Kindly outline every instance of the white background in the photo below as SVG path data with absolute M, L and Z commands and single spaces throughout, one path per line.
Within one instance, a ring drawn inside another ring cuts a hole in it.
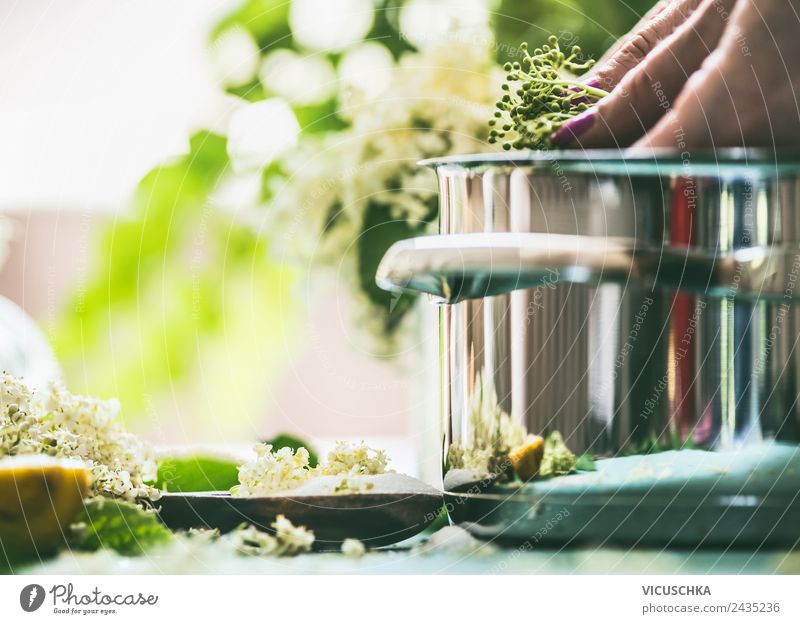
M 57 621 L 154 622 L 412 622 L 512 622 L 545 623 L 612 622 L 616 624 L 647 621 L 700 622 L 799 622 L 798 578 L 789 576 L 476 576 L 331 576 L 288 577 L 284 576 L 172 577 L 0 577 L 0 610 L 4 621 L 19 622 Z M 36 613 L 24 613 L 19 605 L 19 591 L 29 583 L 38 582 L 48 591 L 53 584 L 74 583 L 75 593 L 92 591 L 96 585 L 103 593 L 159 594 L 156 606 L 121 607 L 119 614 L 106 616 L 54 616 L 51 595 Z M 649 603 L 668 604 L 718 604 L 733 601 L 780 602 L 780 612 L 768 614 L 642 615 L 642 606 Z M 641 585 L 709 585 L 712 596 L 644 597 Z

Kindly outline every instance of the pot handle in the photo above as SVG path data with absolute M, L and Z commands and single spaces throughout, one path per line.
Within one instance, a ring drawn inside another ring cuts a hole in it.
M 610 238 L 538 233 L 477 233 L 424 236 L 397 242 L 384 255 L 376 275 L 376 282 L 382 289 L 395 292 L 420 292 L 429 294 L 441 303 L 451 303 L 561 282 L 597 285 L 604 283 L 632 284 L 692 291 L 718 297 L 791 302 L 800 300 L 800 248 L 796 246 L 760 246 L 744 248 L 718 255 L 698 252 L 687 247 L 637 247 L 634 238 Z

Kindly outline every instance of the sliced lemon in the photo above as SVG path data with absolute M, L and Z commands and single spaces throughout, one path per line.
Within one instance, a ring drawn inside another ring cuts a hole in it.
M 45 554 L 63 540 L 66 527 L 77 515 L 87 494 L 91 480 L 89 471 L 83 462 L 38 455 L 22 455 L 0 459 L 0 545 L 8 556 Z
M 544 439 L 540 436 L 532 436 L 522 445 L 511 450 L 508 456 L 511 463 L 515 471 L 519 478 L 525 481 L 533 478 L 538 474 L 544 451 Z

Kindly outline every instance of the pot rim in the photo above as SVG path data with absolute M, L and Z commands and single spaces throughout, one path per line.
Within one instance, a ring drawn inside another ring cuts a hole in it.
M 723 178 L 755 175 L 765 177 L 800 172 L 800 148 L 781 149 L 777 150 L 766 148 L 736 148 L 685 150 L 666 148 L 627 148 L 623 149 L 599 149 L 529 150 L 464 154 L 430 158 L 419 161 L 418 166 L 440 169 L 478 172 L 492 168 L 552 169 L 557 173 L 570 172 L 585 174 L 671 176 L 710 176 Z

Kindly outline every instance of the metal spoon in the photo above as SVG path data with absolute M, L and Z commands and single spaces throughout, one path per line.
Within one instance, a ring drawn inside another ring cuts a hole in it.
M 243 522 L 271 532 L 271 525 L 280 513 L 297 525 L 302 525 L 315 532 L 315 547 L 322 550 L 338 548 L 345 538 L 357 538 L 370 547 L 387 546 L 416 535 L 432 523 L 442 509 L 443 501 L 441 493 L 421 482 L 417 482 L 420 487 L 406 491 L 349 493 L 318 495 L 286 493 L 260 497 L 237 497 L 224 492 L 165 493 L 156 503 L 161 519 L 170 529 L 215 528 L 223 532 L 231 531 Z

